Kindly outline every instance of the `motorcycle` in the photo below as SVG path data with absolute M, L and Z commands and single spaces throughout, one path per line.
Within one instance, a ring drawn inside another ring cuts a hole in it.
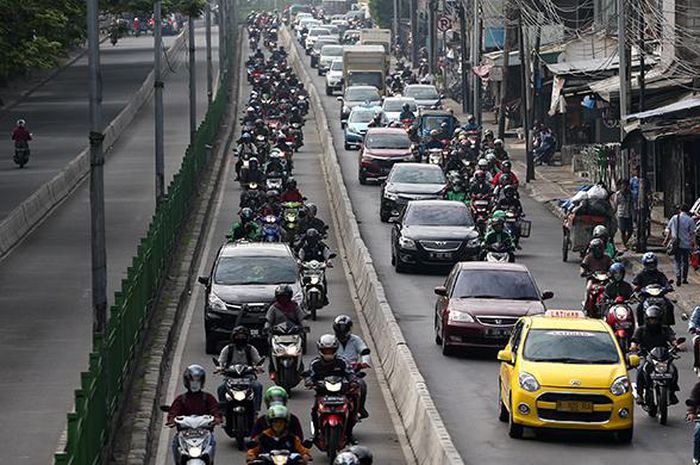
M 604 294 L 605 288 L 610 278 L 606 272 L 594 272 L 587 275 L 589 283 L 587 289 L 586 300 L 582 303 L 583 309 L 587 316 L 591 318 L 603 318 L 604 316 L 602 307 L 604 303 Z
M 273 450 L 269 453 L 261 454 L 248 464 L 251 465 L 301 465 L 305 463 L 303 457 L 297 453 L 292 453 L 287 450 Z
M 287 321 L 274 326 L 271 330 L 270 347 L 271 378 L 274 383 L 282 387 L 290 394 L 292 389 L 298 385 L 302 378 L 303 362 L 302 356 L 305 351 L 305 333 L 311 330 L 307 327 L 297 326 Z
M 240 364 L 232 365 L 228 367 L 221 367 L 217 358 L 213 357 L 212 359 L 216 367 L 220 369 L 226 386 L 226 402 L 222 403 L 221 408 L 224 414 L 225 422 L 225 431 L 229 437 L 236 439 L 236 443 L 239 450 L 245 450 L 245 439 L 252 429 L 255 420 L 254 399 L 254 393 L 250 382 L 256 378 L 256 367 Z M 261 360 L 260 365 L 264 362 Z
M 521 232 L 521 216 L 512 210 L 507 210 L 506 213 L 505 223 L 505 227 L 506 231 L 510 233 L 513 238 L 516 249 L 519 245 L 519 242 L 522 235 Z M 527 222 L 528 227 L 530 222 Z
M 15 163 L 20 167 L 18 168 L 23 168 L 28 162 L 30 154 L 29 144 L 25 141 L 17 141 L 15 144 L 15 150 L 13 159 Z
M 672 361 L 681 358 L 677 353 L 679 345 L 685 342 L 685 338 L 682 337 L 677 339 L 676 344 L 668 347 L 657 347 L 653 349 L 647 354 L 645 365 L 639 369 L 644 370 L 646 381 L 644 391 L 636 393 L 643 400 L 642 407 L 647 412 L 650 417 L 656 417 L 658 414 L 658 422 L 664 426 L 667 422 L 668 415 L 669 397 L 671 393 L 674 374 L 676 369 Z
M 282 242 L 282 230 L 279 224 L 279 221 L 277 217 L 273 215 L 266 215 L 262 220 L 262 230 L 261 234 L 262 238 L 262 242 Z
M 637 322 L 644 321 L 644 314 L 647 308 L 652 305 L 659 306 L 663 311 L 663 324 L 670 326 L 675 325 L 675 319 L 673 302 L 666 295 L 674 290 L 671 286 L 665 287 L 658 284 L 651 284 L 641 289 L 637 292 L 636 296 L 640 303 L 637 309 Z
M 427 160 L 428 164 L 442 166 L 443 160 L 443 149 L 439 149 L 435 148 L 435 149 L 428 149 Z
M 623 354 L 627 354 L 629 347 L 631 338 L 635 329 L 634 313 L 630 305 L 626 302 L 624 297 L 618 296 L 608 310 L 606 316 L 606 322 L 612 329 L 617 339 Z
M 246 152 L 241 155 L 241 164 L 239 174 L 239 181 L 242 187 L 253 182 L 258 182 L 262 181 L 263 177 L 262 173 L 259 168 L 259 162 L 256 156 Z
M 498 243 L 494 243 L 488 247 L 485 251 L 484 261 L 494 263 L 501 263 L 514 262 L 514 255 L 512 251 L 506 244 Z
M 110 41 L 113 46 L 114 46 L 117 44 L 119 37 L 119 33 L 117 29 L 116 28 L 112 30 L 111 30 L 109 36 L 110 34 Z
M 472 195 L 470 205 L 475 224 L 482 237 L 485 233 L 491 209 L 491 203 L 488 195 Z
M 290 128 L 287 132 L 287 142 L 291 143 L 294 151 L 298 152 L 303 145 L 303 132 L 299 123 L 292 123 Z
M 300 202 L 284 202 L 281 204 L 282 210 L 282 215 L 283 227 L 287 235 L 287 242 L 292 243 L 296 236 L 299 223 L 299 211 L 304 205 Z
M 317 320 L 317 310 L 326 305 L 327 299 L 327 290 L 325 284 L 325 271 L 327 264 L 323 262 L 315 260 L 301 263 L 301 278 L 303 287 L 303 291 L 308 310 L 310 311 L 312 320 Z
M 213 439 L 214 417 L 210 415 L 191 415 L 189 416 L 178 416 L 174 419 L 177 430 L 177 436 L 176 463 L 180 465 L 212 465 Z M 166 405 L 160 407 L 161 411 L 168 412 L 170 407 Z

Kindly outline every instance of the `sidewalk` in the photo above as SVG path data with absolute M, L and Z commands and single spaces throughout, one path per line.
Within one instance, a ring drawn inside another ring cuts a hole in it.
M 559 206 L 559 200 L 572 197 L 581 185 L 590 184 L 590 179 L 580 177 L 573 172 L 570 165 L 552 166 L 544 165 L 536 167 L 536 179 L 528 183 L 524 183 L 526 170 L 525 157 L 525 142 L 514 138 L 505 138 L 505 144 L 514 165 L 514 170 L 527 194 L 535 200 L 543 204 L 558 218 L 563 219 L 565 215 L 563 210 Z M 700 286 L 700 270 L 695 271 L 691 268 L 688 278 L 689 284 L 675 289 L 673 296 L 677 300 L 682 311 L 690 312 L 699 303 L 696 296 Z M 672 258 L 667 255 L 661 243 L 664 225 L 657 222 L 652 222 L 652 231 L 648 246 L 648 250 L 655 253 L 659 259 L 659 268 L 670 278 L 675 278 Z M 629 278 L 641 270 L 641 254 L 628 249 L 622 256 Z M 461 104 L 450 99 L 443 100 L 445 108 L 452 110 L 456 117 L 462 122 L 466 121 L 467 116 L 461 110 Z M 497 126 L 492 124 L 493 118 L 491 114 L 484 114 L 483 120 L 485 129 L 497 130 Z M 624 250 L 623 244 L 616 239 L 617 250 Z

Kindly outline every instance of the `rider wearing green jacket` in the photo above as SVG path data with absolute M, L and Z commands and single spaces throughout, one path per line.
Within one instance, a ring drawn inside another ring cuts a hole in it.
M 255 215 L 252 209 L 246 207 L 241 210 L 240 216 L 240 220 L 234 223 L 231 227 L 230 231 L 227 235 L 227 238 L 231 241 L 243 240 L 254 241 L 261 241 L 261 227 L 255 220 Z

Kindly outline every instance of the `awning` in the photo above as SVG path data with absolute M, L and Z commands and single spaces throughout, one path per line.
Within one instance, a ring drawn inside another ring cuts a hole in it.
M 697 117 L 693 118 L 686 118 L 678 120 L 659 120 L 654 123 L 642 123 L 638 120 L 624 127 L 628 132 L 623 145 L 623 147 L 632 136 L 640 133 L 647 141 L 654 141 L 662 139 L 666 137 L 696 137 L 700 136 L 700 118 Z
M 674 76 L 674 70 L 664 70 L 657 68 L 653 68 L 645 75 L 645 85 L 646 91 L 652 92 L 672 88 L 692 85 L 692 78 L 678 76 Z M 604 100 L 610 102 L 613 96 L 619 99 L 620 80 L 619 76 L 614 76 L 609 78 L 591 83 L 590 86 L 591 91 L 597 94 Z M 631 79 L 631 91 L 639 91 L 638 79 L 639 72 L 633 72 Z
M 550 64 L 547 64 L 547 68 L 555 75 L 585 75 L 590 77 L 591 74 L 608 73 L 619 69 L 619 59 L 617 55 L 613 55 L 607 57 L 573 61 Z M 632 68 L 638 68 L 640 65 L 639 59 L 632 59 Z M 654 63 L 647 60 L 646 67 Z
M 685 96 L 684 98 L 677 102 L 647 111 L 628 115 L 626 119 L 628 120 L 641 120 L 656 117 L 665 116 L 676 112 L 695 109 L 700 107 L 700 97 L 693 97 Z

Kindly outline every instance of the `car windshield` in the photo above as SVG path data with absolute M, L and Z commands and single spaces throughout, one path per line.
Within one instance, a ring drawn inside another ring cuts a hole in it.
M 408 87 L 405 92 L 405 96 L 411 97 L 415 99 L 426 100 L 435 100 L 439 98 L 437 90 L 433 87 Z
M 619 357 L 617 349 L 611 337 L 607 332 L 593 331 L 548 329 L 531 329 L 528 334 L 524 345 L 523 356 L 527 360 L 536 362 L 594 364 L 615 364 L 619 362 Z
M 343 69 L 343 61 L 339 60 L 334 60 L 331 65 L 330 69 L 334 71 L 342 71 Z
M 402 111 L 402 108 L 404 104 L 408 103 L 411 111 L 415 112 L 418 109 L 414 101 L 402 100 L 386 100 L 384 104 L 384 110 L 390 112 L 398 112 Z
M 329 44 L 337 44 L 337 40 L 332 38 L 321 37 L 314 44 L 313 49 L 318 52 L 320 52 L 323 48 L 324 47 Z
M 349 122 L 354 123 L 369 123 L 373 119 L 374 115 L 374 111 L 352 111 L 349 117 Z
M 420 225 L 423 226 L 473 226 L 473 221 L 466 205 L 448 203 L 438 206 L 433 203 L 426 205 L 411 205 L 407 211 L 403 223 L 408 226 Z
M 322 28 L 314 28 L 309 31 L 309 36 L 317 36 L 330 35 L 330 31 L 326 29 Z
M 298 269 L 294 260 L 290 258 L 282 257 L 252 256 L 239 256 L 235 257 L 222 257 L 218 262 L 214 274 L 214 283 L 220 285 L 241 285 L 293 283 L 297 281 Z
M 324 45 L 320 53 L 324 56 L 342 56 L 343 52 L 343 47 L 341 46 L 336 46 Z
M 420 184 L 445 184 L 445 178 L 441 169 L 433 169 L 417 168 L 406 166 L 394 165 L 396 166 L 389 180 L 390 182 L 397 183 Z
M 423 132 L 429 132 L 434 129 L 441 130 L 441 123 L 448 123 L 448 126 L 450 121 L 449 117 L 436 116 L 432 117 L 423 117 Z
M 365 141 L 365 146 L 371 149 L 409 149 L 411 142 L 407 134 L 369 134 Z
M 379 101 L 380 99 L 378 91 L 376 89 L 358 88 L 352 88 L 352 87 L 347 90 L 346 96 L 346 100 L 353 101 Z
M 539 301 L 539 295 L 535 285 L 528 273 L 523 271 L 511 271 L 478 269 L 480 270 L 465 270 L 460 273 L 455 283 L 452 296 L 456 298 L 473 298 Z

